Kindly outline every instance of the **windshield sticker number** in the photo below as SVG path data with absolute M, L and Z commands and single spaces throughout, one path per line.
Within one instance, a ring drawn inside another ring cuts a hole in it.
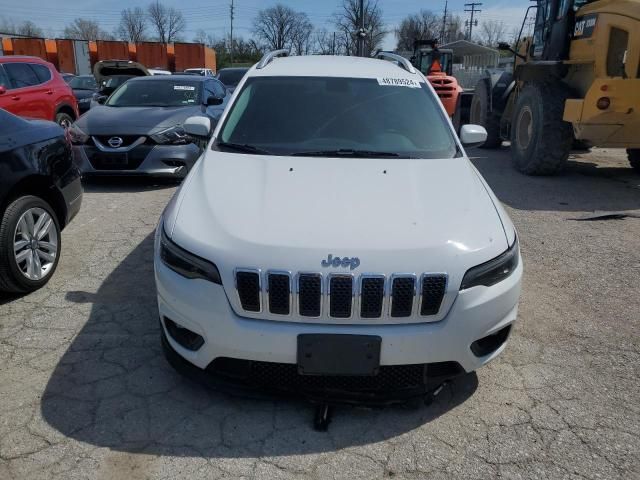
M 194 91 L 196 87 L 192 86 L 186 86 L 180 85 L 176 85 L 172 88 L 175 90 L 190 91 Z
M 403 78 L 397 78 L 384 77 L 380 78 L 377 78 L 378 84 L 382 86 L 399 86 L 411 88 L 420 88 L 420 84 L 416 81 L 411 79 Z

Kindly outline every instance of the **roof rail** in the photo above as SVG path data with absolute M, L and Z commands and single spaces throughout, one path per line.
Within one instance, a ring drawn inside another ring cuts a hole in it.
M 261 69 L 267 66 L 274 58 L 284 56 L 289 56 L 289 50 L 285 49 L 281 49 L 266 53 L 261 59 L 258 63 L 256 67 L 257 69 Z
M 389 52 L 382 51 L 378 51 L 374 57 L 381 59 L 385 59 L 398 62 L 399 66 L 407 71 L 412 74 L 416 73 L 415 69 L 408 59 L 399 55 Z

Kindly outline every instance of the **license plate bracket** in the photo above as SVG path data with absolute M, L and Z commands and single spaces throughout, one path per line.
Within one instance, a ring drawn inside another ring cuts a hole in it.
M 338 334 L 299 334 L 297 340 L 297 359 L 298 373 L 302 375 L 366 376 L 372 376 L 378 373 L 380 365 L 381 336 Z
M 109 168 L 120 167 L 120 168 L 128 166 L 128 153 L 98 153 L 95 158 L 100 165 L 104 167 Z

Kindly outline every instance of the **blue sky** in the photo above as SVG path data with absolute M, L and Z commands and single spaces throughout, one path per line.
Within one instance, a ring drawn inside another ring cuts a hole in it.
M 123 8 L 139 6 L 145 7 L 149 1 L 124 0 L 0 0 L 0 16 L 16 21 L 31 20 L 43 28 L 49 34 L 60 35 L 65 25 L 78 16 L 88 17 L 98 21 L 104 30 L 113 31 L 119 22 L 120 12 Z M 191 41 L 197 30 L 202 29 L 219 37 L 229 33 L 229 10 L 230 0 L 162 0 L 166 4 L 182 10 L 187 22 L 187 30 L 184 35 L 186 40 Z M 500 20 L 506 22 L 509 32 L 513 26 L 519 26 L 529 0 L 482 0 L 482 10 L 478 18 L 479 22 L 490 20 Z M 443 11 L 445 0 L 379 0 L 379 4 L 383 11 L 385 23 L 390 31 L 409 13 L 425 8 L 435 11 Z M 337 9 L 339 0 L 279 0 L 298 10 L 306 12 L 314 24 L 331 30 L 330 22 L 332 13 Z M 234 32 L 244 36 L 249 36 L 253 18 L 259 10 L 277 3 L 278 0 L 235 0 L 235 11 Z M 464 4 L 474 0 L 449 0 L 449 10 L 457 14 L 464 15 Z M 385 41 L 385 48 L 394 47 L 394 39 L 391 33 Z

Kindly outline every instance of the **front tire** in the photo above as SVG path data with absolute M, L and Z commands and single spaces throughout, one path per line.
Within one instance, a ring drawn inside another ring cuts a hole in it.
M 627 149 L 627 153 L 629 162 L 631 167 L 636 171 L 640 173 L 640 149 Z
M 553 175 L 560 172 L 564 168 L 573 144 L 573 130 L 571 124 L 563 120 L 565 102 L 569 95 L 568 89 L 560 85 L 542 84 L 527 84 L 520 94 L 515 106 L 511 128 L 511 146 L 512 158 L 515 168 L 522 173 L 529 175 Z
M 57 114 L 55 118 L 55 122 L 64 128 L 68 128 L 72 125 L 74 121 L 73 119 L 69 114 L 61 112 Z
M 37 197 L 31 195 L 20 197 L 12 202 L 4 212 L 0 225 L 0 290 L 13 293 L 27 293 L 37 290 L 47 283 L 57 268 L 61 249 L 60 227 L 56 216 L 49 204 Z
M 483 126 L 487 132 L 487 139 L 481 148 L 491 149 L 500 147 L 502 143 L 500 135 L 500 118 L 494 112 L 490 111 L 491 93 L 489 82 L 485 80 L 482 80 L 477 83 L 471 103 L 470 112 L 470 123 Z

